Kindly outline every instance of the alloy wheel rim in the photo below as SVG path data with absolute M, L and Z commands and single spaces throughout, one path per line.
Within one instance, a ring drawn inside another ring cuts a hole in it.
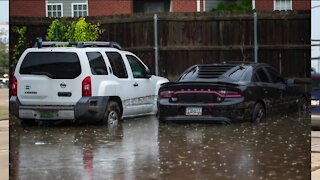
M 108 116 L 108 124 L 115 125 L 117 125 L 118 121 L 118 116 L 117 112 L 112 110 L 112 112 L 111 110 Z
M 307 111 L 307 107 L 306 102 L 303 102 L 301 106 L 301 112 L 303 115 L 308 113 L 306 113 Z
M 264 114 L 263 110 L 260 106 L 259 108 L 256 115 L 256 120 L 257 122 L 261 122 L 263 118 Z

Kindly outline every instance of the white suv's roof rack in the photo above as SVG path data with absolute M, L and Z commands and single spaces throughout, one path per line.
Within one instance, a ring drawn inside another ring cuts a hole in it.
M 108 42 L 101 41 L 87 42 L 68 42 L 50 41 L 42 41 L 42 39 L 38 38 L 35 44 L 34 43 L 34 47 L 42 48 L 43 47 L 75 47 L 79 48 L 94 47 L 110 47 L 115 48 L 120 50 L 124 50 L 123 49 L 117 42 L 108 41 Z

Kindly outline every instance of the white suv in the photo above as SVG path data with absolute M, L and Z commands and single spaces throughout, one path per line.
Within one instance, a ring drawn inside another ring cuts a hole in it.
M 167 79 L 152 75 L 147 67 L 137 56 L 132 53 L 122 50 L 118 44 L 111 42 L 91 42 L 77 43 L 55 42 L 37 42 L 37 47 L 29 48 L 23 53 L 18 62 L 15 71 L 12 84 L 12 95 L 10 99 L 10 113 L 14 115 L 23 121 L 34 120 L 71 120 L 81 122 L 95 122 L 99 121 L 104 123 L 115 124 L 122 118 L 144 115 L 155 114 L 157 110 L 157 96 L 160 85 L 168 81 Z

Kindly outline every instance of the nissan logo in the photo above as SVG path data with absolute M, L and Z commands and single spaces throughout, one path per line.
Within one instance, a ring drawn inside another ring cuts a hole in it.
M 66 83 L 62 82 L 60 85 L 61 88 L 65 88 L 67 86 Z

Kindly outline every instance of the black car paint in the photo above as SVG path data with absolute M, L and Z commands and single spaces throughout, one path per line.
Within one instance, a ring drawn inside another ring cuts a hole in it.
M 235 65 L 217 78 L 197 78 L 197 73 L 195 69 L 200 66 L 211 66 L 209 65 L 196 65 L 189 68 L 180 76 L 176 82 L 171 82 L 163 84 L 159 90 L 159 94 L 166 90 L 177 90 L 182 87 L 185 89 L 189 89 L 191 93 L 199 88 L 204 90 L 207 87 L 216 87 L 228 89 L 235 89 L 240 90 L 244 95 L 240 98 L 225 98 L 225 100 L 221 102 L 211 103 L 201 103 L 197 102 L 189 103 L 176 103 L 170 102 L 170 99 L 164 99 L 159 96 L 158 103 L 159 116 L 160 120 L 164 120 L 168 121 L 172 120 L 176 121 L 183 120 L 204 120 L 221 121 L 227 123 L 239 121 L 252 121 L 252 112 L 256 103 L 262 103 L 268 116 L 275 113 L 283 112 L 288 110 L 298 112 L 299 102 L 303 98 L 307 97 L 300 86 L 292 83 L 288 83 L 277 73 L 278 77 L 270 75 L 270 69 L 275 72 L 274 68 L 266 64 L 260 63 L 253 63 L 244 65 L 240 64 Z M 202 116 L 187 116 L 183 114 L 185 111 L 185 107 L 196 106 L 202 107 L 206 113 Z M 228 78 L 228 74 L 239 68 L 244 68 L 246 69 L 240 78 L 236 80 Z M 261 82 L 256 74 L 261 70 L 264 72 L 269 82 Z M 189 71 L 193 71 L 189 78 L 192 80 L 183 79 Z M 210 114 L 205 111 L 209 109 L 212 113 Z

